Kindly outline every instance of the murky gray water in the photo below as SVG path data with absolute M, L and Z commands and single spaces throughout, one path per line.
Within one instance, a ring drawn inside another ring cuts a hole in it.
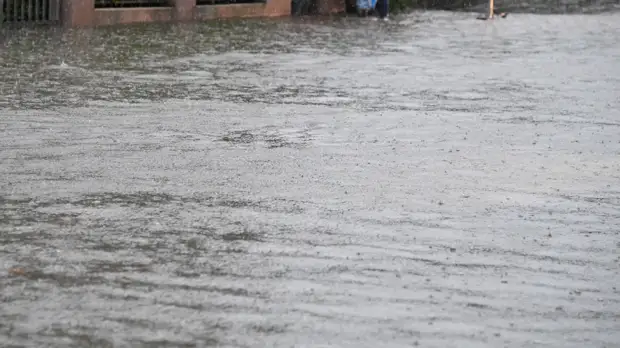
M 505 11 L 514 12 L 537 13 L 554 13 L 558 14 L 573 13 L 599 13 L 620 10 L 620 0 L 494 0 L 494 4 L 496 8 Z M 483 11 L 488 8 L 489 0 L 447 0 L 457 6 L 465 3 L 469 9 Z M 443 0 L 429 0 L 431 3 Z
M 251 21 L 167 26 L 140 26 L 72 32 L 31 30 L 4 40 L 0 57 L 0 341 L 7 347 L 524 347 L 618 347 L 620 337 L 620 14 L 566 16 L 514 15 L 503 21 L 475 21 L 475 14 L 428 12 L 401 17 L 387 23 L 356 19 Z

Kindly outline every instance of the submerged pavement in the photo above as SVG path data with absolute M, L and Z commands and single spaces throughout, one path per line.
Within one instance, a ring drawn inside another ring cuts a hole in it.
M 620 236 L 620 15 L 511 15 L 507 20 L 475 21 L 475 14 L 417 12 L 386 23 L 354 18 L 228 22 L 179 25 L 151 25 L 66 32 L 38 29 L 26 30 L 1 42 L 0 63 L 0 340 L 11 347 L 611 347 L 620 342 Z

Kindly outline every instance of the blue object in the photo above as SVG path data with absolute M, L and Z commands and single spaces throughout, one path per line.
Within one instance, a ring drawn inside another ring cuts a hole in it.
M 374 10 L 377 3 L 377 0 L 357 0 L 357 7 L 358 11 L 363 10 L 363 11 L 367 11 Z

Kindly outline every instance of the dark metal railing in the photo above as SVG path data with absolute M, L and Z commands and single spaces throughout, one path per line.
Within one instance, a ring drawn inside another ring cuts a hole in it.
M 238 4 L 247 4 L 260 3 L 264 3 L 267 1 L 265 0 L 196 0 L 196 4 L 197 6 L 208 5 L 219 5 Z
M 60 0 L 0 0 L 0 26 L 5 23 L 28 22 L 58 22 L 60 19 Z
M 95 8 L 129 8 L 152 7 L 170 7 L 172 3 L 168 0 L 95 0 Z

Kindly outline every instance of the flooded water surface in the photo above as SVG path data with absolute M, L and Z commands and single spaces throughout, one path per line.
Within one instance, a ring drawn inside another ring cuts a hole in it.
M 385 23 L 355 18 L 256 20 L 170 25 L 144 25 L 63 32 L 55 28 L 4 32 L 0 55 L 0 339 L 9 347 L 618 347 L 620 331 L 620 14 L 611 12 L 594 15 L 550 15 L 514 14 L 503 20 L 477 21 L 472 13 L 416 12 Z

